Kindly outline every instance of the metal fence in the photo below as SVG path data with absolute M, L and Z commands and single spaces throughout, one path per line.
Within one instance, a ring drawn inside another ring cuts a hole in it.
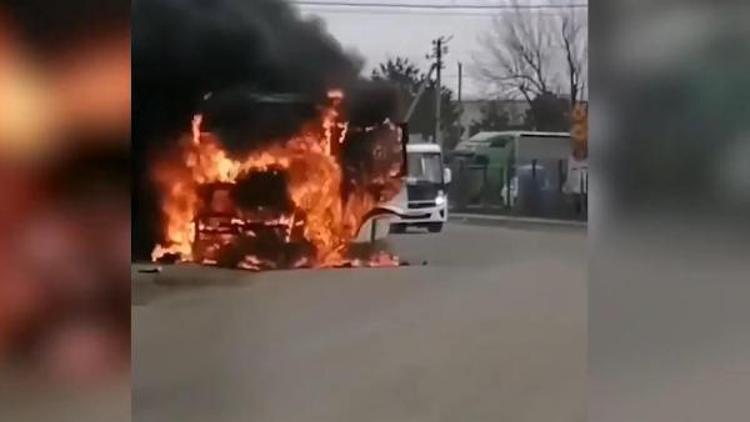
M 568 180 L 568 168 L 566 160 L 531 160 L 510 166 L 495 165 L 462 161 L 458 160 L 449 164 L 454 178 L 449 188 L 449 204 L 452 211 L 459 212 L 472 212 L 578 220 L 586 220 L 588 212 L 588 172 L 573 180 Z

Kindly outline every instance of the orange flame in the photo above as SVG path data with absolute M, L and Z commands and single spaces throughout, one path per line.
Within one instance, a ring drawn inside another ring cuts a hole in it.
M 334 143 L 343 144 L 349 124 L 340 121 L 339 107 L 344 94 L 340 91 L 332 91 L 328 94 L 333 106 L 323 108 L 318 121 L 304 126 L 298 134 L 283 142 L 252 153 L 242 159 L 231 158 L 224 149 L 219 138 L 211 133 L 202 131 L 202 115 L 195 115 L 192 124 L 192 136 L 181 143 L 181 160 L 162 162 L 154 172 L 162 194 L 162 211 L 165 218 L 163 235 L 165 242 L 154 249 L 152 259 L 157 260 L 171 253 L 183 261 L 195 261 L 196 228 L 204 228 L 196 222 L 201 209 L 205 207 L 198 192 L 201 186 L 217 183 L 234 184 L 254 172 L 277 171 L 285 172 L 289 199 L 294 206 L 295 212 L 267 222 L 285 227 L 284 242 L 290 242 L 296 227 L 302 227 L 302 236 L 314 251 L 310 256 L 299 257 L 292 266 L 306 265 L 324 267 L 336 266 L 354 262 L 346 258 L 348 247 L 356 236 L 363 219 L 379 202 L 391 198 L 375 198 L 368 189 L 360 187 L 344 195 L 342 191 L 342 167 L 332 149 Z M 248 253 L 237 262 L 236 267 L 254 270 L 277 267 L 276 263 Z M 232 242 L 230 237 L 219 237 L 206 251 L 208 255 Z M 389 263 L 382 253 L 373 258 L 373 264 L 380 266 Z M 207 264 L 217 264 L 216 257 L 200 257 L 199 262 Z M 244 224 L 242 217 L 234 216 L 230 220 L 232 225 L 239 227 Z M 258 236 L 253 230 L 245 230 L 246 239 Z M 400 187 L 400 179 L 394 178 L 387 182 Z M 392 197 L 398 189 L 390 189 Z M 398 262 L 391 258 L 391 265 Z

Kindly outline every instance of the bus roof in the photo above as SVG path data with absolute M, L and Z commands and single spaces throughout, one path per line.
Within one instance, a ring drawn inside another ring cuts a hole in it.
M 411 152 L 414 153 L 441 153 L 441 149 L 439 145 L 435 143 L 407 143 L 406 146 L 407 153 Z
M 469 142 L 480 142 L 487 141 L 500 136 L 537 137 L 568 137 L 571 135 L 567 132 L 554 132 L 532 131 L 482 131 L 469 138 Z

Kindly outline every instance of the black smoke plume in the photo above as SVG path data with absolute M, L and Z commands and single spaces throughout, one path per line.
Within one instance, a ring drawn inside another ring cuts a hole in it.
M 262 95 L 293 94 L 313 104 L 322 102 L 329 88 L 342 88 L 346 94 L 345 111 L 352 124 L 364 126 L 381 122 L 386 118 L 397 120 L 398 112 L 395 92 L 386 85 L 376 85 L 360 78 L 361 60 L 345 51 L 318 20 L 303 19 L 295 8 L 280 0 L 134 0 L 132 9 L 133 121 L 134 186 L 133 207 L 133 258 L 146 258 L 156 240 L 159 216 L 155 192 L 149 173 L 153 157 L 171 144 L 189 128 L 192 116 L 205 105 L 204 97 L 207 93 L 254 94 Z M 252 122 L 252 132 L 269 137 L 295 131 L 309 116 L 309 108 L 284 106 L 280 108 L 262 107 L 255 112 L 244 110 L 237 121 Z M 252 139 L 242 139 L 241 132 L 230 147 L 235 150 L 253 147 Z M 230 125 L 229 131 L 244 132 L 244 127 Z

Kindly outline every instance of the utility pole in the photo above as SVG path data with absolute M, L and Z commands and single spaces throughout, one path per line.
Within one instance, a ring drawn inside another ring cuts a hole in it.
M 441 105 L 441 86 L 442 54 L 442 48 L 443 38 L 441 37 L 436 40 L 436 75 L 435 98 L 436 103 L 435 106 L 435 131 L 434 140 L 438 145 L 442 145 L 440 133 Z
M 460 116 L 463 116 L 462 92 L 462 64 L 459 60 L 458 65 L 458 81 L 457 98 L 459 109 Z M 459 139 L 463 139 L 464 130 L 461 117 L 459 117 Z
M 458 61 L 458 89 L 457 96 L 459 104 L 461 103 L 462 97 L 462 63 Z
M 441 73 L 443 65 L 442 58 L 443 53 L 447 52 L 447 48 L 445 45 L 452 37 L 445 38 L 444 36 L 440 36 L 435 40 L 433 40 L 434 51 L 433 56 L 435 58 L 436 74 L 435 97 L 435 117 L 434 140 L 437 143 L 442 147 L 442 140 L 440 128 L 441 118 Z

